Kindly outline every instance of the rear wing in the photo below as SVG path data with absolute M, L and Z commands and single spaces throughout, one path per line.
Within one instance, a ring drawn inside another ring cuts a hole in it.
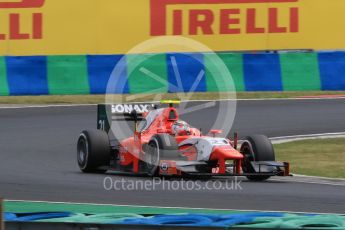
M 99 104 L 97 107 L 97 129 L 102 130 L 109 133 L 113 121 L 131 121 L 135 122 L 143 120 L 143 114 L 148 112 L 156 106 L 155 104 L 139 103 L 133 104 Z

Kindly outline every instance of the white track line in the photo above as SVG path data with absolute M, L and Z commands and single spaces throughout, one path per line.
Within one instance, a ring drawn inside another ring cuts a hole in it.
M 324 180 L 329 180 L 340 181 L 344 181 L 345 183 L 345 179 L 341 178 L 336 178 L 324 177 L 316 176 L 312 176 L 297 174 L 292 174 L 296 177 L 307 178 L 312 178 Z
M 342 182 L 336 183 L 336 182 L 318 181 L 312 181 L 304 180 L 301 178 L 297 179 L 298 180 L 293 180 L 293 178 L 289 179 L 279 178 L 273 178 L 269 180 L 271 181 L 288 182 L 299 183 L 308 184 L 325 185 L 332 186 L 336 186 L 345 187 L 345 183 L 340 183 Z M 311 179 L 315 179 L 317 180 L 317 178 L 309 177 Z M 299 180 L 301 179 L 303 180 Z
M 336 138 L 340 138 L 345 137 L 345 132 L 337 132 L 335 133 L 325 133 L 313 134 L 297 135 L 287 136 L 275 137 L 269 138 L 272 142 L 274 144 L 278 144 L 296 141 L 303 140 L 317 139 Z
M 312 98 L 280 98 L 265 98 L 249 99 L 235 99 L 238 101 L 268 101 L 291 100 L 332 100 L 341 99 L 345 99 L 345 96 L 341 97 L 337 97 L 327 98 L 320 97 Z M 229 100 L 227 99 L 222 99 L 219 101 L 225 100 Z
M 309 212 L 305 212 L 285 211 L 271 211 L 248 209 L 250 210 L 244 209 L 225 209 L 205 208 L 201 208 L 181 207 L 169 207 L 153 206 L 133 205 L 127 205 L 107 204 L 86 203 L 74 202 L 59 202 L 43 201 L 23 200 L 6 200 L 4 201 L 15 202 L 27 202 L 38 203 L 57 204 L 78 205 L 84 205 L 99 206 L 103 206 L 124 207 L 143 208 L 147 208 L 168 209 L 181 209 L 200 210 L 221 211 L 227 211 L 258 212 L 273 212 L 303 214 L 316 214 L 325 215 L 329 214 L 336 215 L 345 215 L 342 213 L 329 213 Z
M 345 97 L 339 97 L 325 98 L 319 97 L 321 98 L 267 98 L 247 99 L 221 99 L 215 101 L 267 101 L 279 101 L 294 100 L 298 101 L 305 100 L 332 100 L 345 99 Z M 39 108 L 60 107 L 73 107 L 90 106 L 94 106 L 98 104 L 58 104 L 38 105 L 30 105 L 24 106 L 26 105 L 19 106 L 15 105 L 11 106 L 9 106 L 5 104 L 0 104 L 0 109 L 16 109 L 35 108 Z M 207 102 L 214 101 L 216 100 L 190 100 L 186 101 L 180 101 L 183 102 Z M 151 101 L 149 102 L 130 102 L 133 103 L 160 103 L 160 101 Z
M 318 137 L 324 136 L 326 135 L 330 136 L 337 135 L 345 135 L 345 132 L 336 132 L 334 133 L 325 133 L 311 134 L 295 135 L 285 136 L 275 137 L 269 138 L 272 140 L 282 139 L 295 138 L 301 137 L 301 138 Z
M 13 106 L 4 106 L 0 105 L 0 110 L 3 109 L 20 109 L 37 108 L 43 108 L 60 107 L 77 107 L 92 106 L 96 106 L 97 104 L 64 104 L 53 104 L 49 105 L 27 105 L 19 106 L 15 105 Z

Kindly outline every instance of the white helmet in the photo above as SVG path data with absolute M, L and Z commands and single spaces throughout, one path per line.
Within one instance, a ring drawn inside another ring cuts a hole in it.
M 188 124 L 184 121 L 178 120 L 180 121 L 176 121 L 172 126 L 172 133 L 175 135 L 186 135 L 190 134 L 190 128 L 189 124 Z

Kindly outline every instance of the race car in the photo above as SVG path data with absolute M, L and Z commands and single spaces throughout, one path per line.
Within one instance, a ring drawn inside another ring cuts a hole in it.
M 238 136 L 235 132 L 233 140 L 225 137 L 220 137 L 222 130 L 211 130 L 208 134 L 204 135 L 201 130 L 193 127 L 181 119 L 175 105 L 180 103 L 176 101 L 163 101 L 160 109 L 158 105 L 134 104 L 98 105 L 97 129 L 82 131 L 77 142 L 77 162 L 82 172 L 89 173 L 104 173 L 109 170 L 116 173 L 143 174 L 150 176 L 176 176 L 180 177 L 189 176 L 246 176 L 249 180 L 260 181 L 266 180 L 272 176 L 290 176 L 289 162 L 276 162 L 273 146 L 268 138 L 263 135 L 254 135 L 246 137 L 238 150 Z M 116 130 L 110 130 L 114 121 L 121 121 L 132 122 L 134 129 L 132 135 L 121 140 L 116 137 Z

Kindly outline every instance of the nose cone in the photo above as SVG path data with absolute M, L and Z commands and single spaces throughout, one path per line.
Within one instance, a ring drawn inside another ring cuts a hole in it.
M 214 148 L 210 158 L 211 160 L 226 159 L 224 160 L 239 159 L 243 159 L 243 155 L 235 149 L 230 146 L 218 146 Z

